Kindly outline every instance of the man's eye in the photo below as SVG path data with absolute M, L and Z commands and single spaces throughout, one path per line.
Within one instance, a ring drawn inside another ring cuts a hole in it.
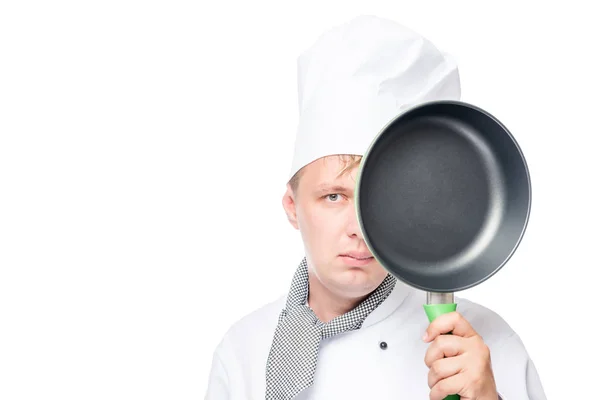
M 328 200 L 334 201 L 334 202 L 339 199 L 340 195 L 338 194 L 331 194 L 327 195 Z

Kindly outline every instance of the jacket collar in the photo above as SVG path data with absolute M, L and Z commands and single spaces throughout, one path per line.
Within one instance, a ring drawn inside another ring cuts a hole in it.
M 403 305 L 410 295 L 416 292 L 412 287 L 397 279 L 396 278 L 396 283 L 390 295 L 375 309 L 367 316 L 362 325 L 363 328 L 373 325 L 385 319 Z

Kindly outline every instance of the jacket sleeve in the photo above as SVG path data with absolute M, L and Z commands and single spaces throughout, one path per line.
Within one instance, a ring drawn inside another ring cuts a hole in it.
M 214 351 L 211 368 L 208 380 L 208 387 L 205 394 L 204 400 L 227 400 L 230 398 L 229 389 L 229 379 L 225 365 L 221 357 L 220 348 L 218 348 Z
M 491 348 L 492 365 L 498 393 L 501 400 L 547 400 L 541 381 L 535 366 L 519 336 L 515 332 L 492 349 Z

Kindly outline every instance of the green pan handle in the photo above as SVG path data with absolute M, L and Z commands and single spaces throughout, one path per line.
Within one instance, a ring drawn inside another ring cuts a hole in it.
M 441 315 L 452 312 L 456 311 L 457 305 L 456 303 L 449 303 L 447 304 L 427 304 L 423 305 L 425 311 L 430 323 L 436 318 Z M 455 394 L 447 396 L 444 400 L 460 400 L 460 396 Z
M 427 304 L 423 305 L 428 318 L 430 323 L 439 316 L 448 313 L 456 311 L 457 307 L 457 303 L 450 303 L 446 304 Z

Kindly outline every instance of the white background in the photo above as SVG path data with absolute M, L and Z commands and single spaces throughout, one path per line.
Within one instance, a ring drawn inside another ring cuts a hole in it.
M 529 229 L 515 256 L 494 278 L 462 295 L 496 310 L 520 334 L 536 364 L 549 399 L 588 399 L 597 397 L 598 323 L 596 318 L 599 223 L 598 92 L 600 88 L 598 48 L 599 26 L 590 2 L 542 2 L 410 1 L 240 1 L 236 2 L 122 1 L 2 2 L 0 14 L 0 399 L 203 399 L 213 350 L 226 330 L 237 319 L 284 293 L 303 252 L 299 234 L 286 221 L 280 202 L 290 165 L 297 115 L 296 57 L 324 31 L 361 13 L 390 17 L 418 31 L 458 59 L 463 85 L 463 99 L 489 110 L 513 131 L 527 158 L 532 173 L 533 203 Z

